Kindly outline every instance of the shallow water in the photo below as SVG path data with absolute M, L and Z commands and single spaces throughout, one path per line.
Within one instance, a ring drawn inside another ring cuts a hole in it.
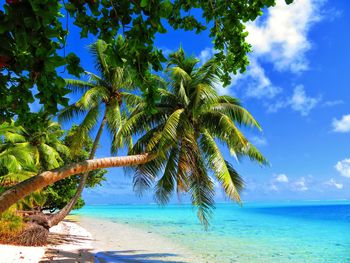
M 203 256 L 209 262 L 248 262 L 252 263 L 259 262 L 279 263 L 288 262 L 342 263 L 350 262 L 350 202 L 300 202 L 299 203 L 245 204 L 242 208 L 233 204 L 217 204 L 209 230 L 205 231 L 198 221 L 195 210 L 190 205 L 172 205 L 162 208 L 155 205 L 145 205 L 141 206 L 133 205 L 119 205 L 87 206 L 74 213 L 82 215 L 95 217 L 128 224 L 154 232 L 167 237 L 191 250 L 196 254 Z

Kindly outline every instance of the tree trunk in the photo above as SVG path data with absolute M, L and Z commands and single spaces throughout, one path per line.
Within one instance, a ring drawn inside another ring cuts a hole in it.
M 144 164 L 152 160 L 156 157 L 154 154 L 146 153 L 135 155 L 116 157 L 101 158 L 97 159 L 84 161 L 64 166 L 63 167 L 43 172 L 20 183 L 10 188 L 0 195 L 0 215 L 12 205 L 19 201 L 22 198 L 33 192 L 70 176 L 99 169 L 112 167 L 131 166 L 142 164 Z
M 65 207 L 51 217 L 49 218 L 48 223 L 50 227 L 57 225 L 60 222 L 69 214 L 79 199 L 82 193 L 86 183 L 89 173 L 90 172 L 84 172 L 80 177 L 80 179 L 78 187 L 76 192 L 72 199 L 67 203 Z M 89 157 L 90 160 L 95 158 L 94 157 L 97 149 L 102 133 L 107 121 L 106 114 L 107 110 L 107 106 L 106 105 L 106 110 L 102 121 L 98 131 L 95 138 Z

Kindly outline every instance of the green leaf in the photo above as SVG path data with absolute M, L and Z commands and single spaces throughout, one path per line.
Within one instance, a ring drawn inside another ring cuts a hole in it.
M 149 2 L 149 0 L 141 0 L 140 6 L 143 8 L 146 8 L 144 7 L 148 6 Z
M 161 3 L 161 5 L 160 9 L 161 15 L 162 17 L 166 17 L 170 16 L 173 10 L 173 6 L 170 0 L 166 0 Z

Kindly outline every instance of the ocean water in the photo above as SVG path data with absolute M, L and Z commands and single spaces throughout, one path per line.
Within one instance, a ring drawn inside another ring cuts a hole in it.
M 300 202 L 296 203 L 248 203 L 241 207 L 234 204 L 217 204 L 209 230 L 205 231 L 198 221 L 195 210 L 189 205 L 170 205 L 162 208 L 156 205 L 117 205 L 87 206 L 74 213 L 82 215 L 106 219 L 127 224 L 160 234 L 190 249 L 193 253 L 205 258 L 209 262 L 276 263 L 290 262 L 301 263 L 341 263 L 350 262 L 350 202 Z

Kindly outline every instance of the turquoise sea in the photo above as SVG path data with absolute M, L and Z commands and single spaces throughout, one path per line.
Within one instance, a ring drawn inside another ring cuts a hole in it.
M 336 202 L 307 202 L 285 203 L 247 203 L 240 207 L 234 204 L 217 204 L 209 230 L 205 231 L 198 221 L 195 210 L 189 205 L 170 205 L 162 208 L 156 205 L 113 205 L 87 206 L 75 213 L 80 215 L 106 219 L 127 224 L 157 233 L 185 246 L 194 253 L 205 257 L 210 262 L 275 263 L 291 262 L 300 263 L 306 262 L 323 263 L 341 263 L 350 262 L 350 202 Z

